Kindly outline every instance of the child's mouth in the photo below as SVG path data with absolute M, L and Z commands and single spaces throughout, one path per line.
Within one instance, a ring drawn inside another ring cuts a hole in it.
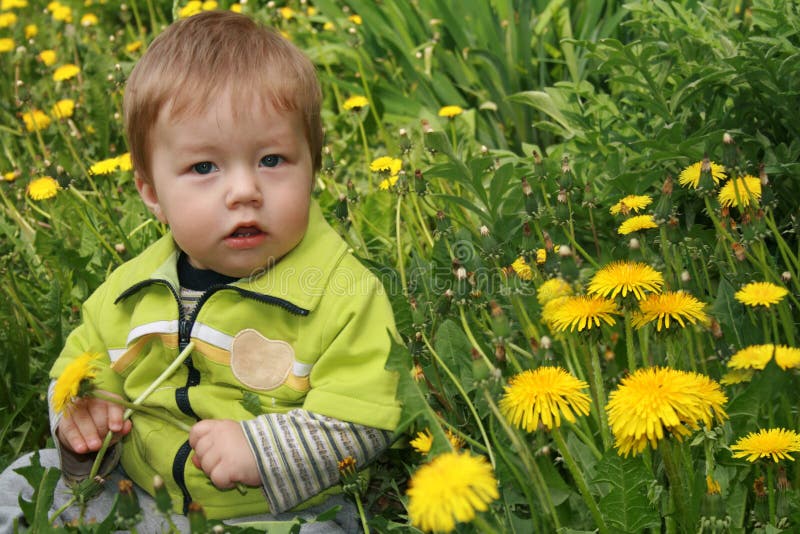
M 241 227 L 236 229 L 230 236 L 234 238 L 251 237 L 255 236 L 259 234 L 264 233 L 256 227 L 252 226 L 248 226 L 246 227 Z
M 256 226 L 242 226 L 237 228 L 225 239 L 228 246 L 234 249 L 248 249 L 257 247 L 262 244 L 266 237 L 266 233 Z

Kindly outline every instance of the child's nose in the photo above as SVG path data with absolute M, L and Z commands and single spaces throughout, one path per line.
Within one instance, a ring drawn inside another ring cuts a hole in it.
M 247 204 L 260 205 L 263 199 L 262 193 L 258 179 L 257 173 L 253 170 L 238 169 L 229 173 L 227 180 L 229 185 L 227 193 L 226 203 L 229 208 Z

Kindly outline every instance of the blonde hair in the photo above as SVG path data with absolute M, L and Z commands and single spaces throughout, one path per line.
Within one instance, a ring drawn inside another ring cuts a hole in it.
M 134 68 L 127 82 L 124 99 L 125 128 L 134 168 L 143 181 L 152 183 L 150 160 L 152 130 L 163 108 L 170 105 L 170 115 L 176 118 L 201 111 L 210 100 L 229 90 L 235 114 L 247 113 L 254 97 L 262 99 L 280 111 L 296 111 L 301 114 L 315 172 L 320 169 L 323 134 L 320 112 L 321 92 L 314 65 L 299 49 L 272 29 L 260 25 L 245 15 L 222 11 L 209 11 L 175 22 L 156 38 Z

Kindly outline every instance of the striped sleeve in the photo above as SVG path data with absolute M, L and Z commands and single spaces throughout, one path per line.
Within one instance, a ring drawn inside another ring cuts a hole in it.
M 284 414 L 266 414 L 241 423 L 256 460 L 271 512 L 278 513 L 289 509 L 339 482 L 338 463 L 346 457 L 352 457 L 356 462 L 357 470 L 364 466 L 390 445 L 391 432 L 342 421 L 298 409 Z

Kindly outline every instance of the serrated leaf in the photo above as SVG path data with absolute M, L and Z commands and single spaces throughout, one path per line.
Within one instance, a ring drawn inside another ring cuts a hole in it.
M 52 532 L 49 522 L 48 514 L 53 502 L 55 489 L 60 477 L 60 470 L 50 467 L 46 468 L 41 465 L 38 450 L 30 458 L 30 465 L 15 469 L 15 472 L 24 477 L 34 490 L 31 501 L 27 501 L 20 495 L 17 502 L 33 532 Z
M 434 341 L 434 348 L 447 366 L 457 375 L 466 391 L 471 391 L 474 384 L 473 370 L 471 354 L 472 346 L 461 328 L 450 320 L 445 320 L 437 330 Z
M 661 522 L 658 513 L 647 500 L 647 488 L 653 479 L 641 459 L 633 458 L 622 458 L 613 451 L 609 451 L 597 466 L 597 470 L 594 483 L 606 483 L 610 485 L 610 491 L 600 499 L 599 506 L 607 525 L 615 530 L 628 533 L 638 533 L 649 527 L 659 527 Z

